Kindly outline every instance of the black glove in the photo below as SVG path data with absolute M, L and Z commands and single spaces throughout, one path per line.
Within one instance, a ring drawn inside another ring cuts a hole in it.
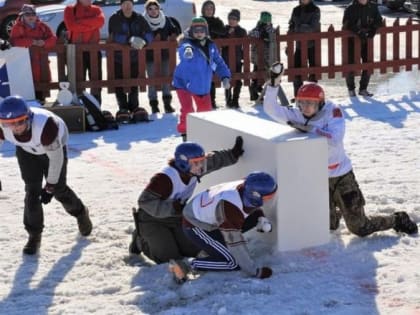
M 306 132 L 304 133 L 311 132 L 314 128 L 315 127 L 308 125 L 304 125 L 304 124 L 291 121 L 287 121 L 287 124 L 292 127 L 302 132 Z
M 53 196 L 54 190 L 54 185 L 50 184 L 47 183 L 42 190 L 39 199 L 40 197 L 40 201 L 44 204 L 49 204 Z
M 10 43 L 6 40 L 0 39 L 0 50 L 5 50 L 11 48 L 11 47 Z
M 242 156 L 244 152 L 243 147 L 243 139 L 241 136 L 237 136 L 236 139 L 235 143 L 232 149 L 231 148 L 232 153 L 237 160 L 240 156 Z
M 284 68 L 283 64 L 279 62 L 276 62 L 272 64 L 270 68 L 270 82 L 271 86 L 275 86 L 280 84 L 281 78 L 281 76 L 284 70 Z
M 258 268 L 256 273 L 256 277 L 262 279 L 269 278 L 272 274 L 272 269 L 268 267 L 260 267 L 262 268 Z

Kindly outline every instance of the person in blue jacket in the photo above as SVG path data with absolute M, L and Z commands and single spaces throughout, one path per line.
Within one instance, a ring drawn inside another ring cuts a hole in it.
M 208 25 L 205 19 L 201 18 L 193 18 L 190 26 L 178 39 L 179 43 L 178 52 L 180 61 L 175 70 L 172 83 L 176 91 L 181 107 L 180 119 L 176 128 L 185 140 L 187 127 L 186 122 L 187 114 L 195 111 L 193 107 L 193 99 L 195 103 L 197 112 L 210 111 L 212 107 L 211 103 L 210 90 L 213 72 L 214 72 L 221 78 L 224 89 L 230 89 L 230 84 L 231 72 L 221 56 L 217 47 L 209 37 Z

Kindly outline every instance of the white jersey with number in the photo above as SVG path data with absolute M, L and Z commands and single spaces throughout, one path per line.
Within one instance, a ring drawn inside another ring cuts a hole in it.
M 229 202 L 237 207 L 241 212 L 245 219 L 248 215 L 243 210 L 243 204 L 237 188 L 244 181 L 242 180 L 238 181 L 230 182 L 214 186 L 202 192 L 195 196 L 192 202 L 193 216 L 199 221 L 212 225 L 219 225 L 223 223 L 223 218 L 218 218 L 216 208 L 220 201 L 224 200 Z

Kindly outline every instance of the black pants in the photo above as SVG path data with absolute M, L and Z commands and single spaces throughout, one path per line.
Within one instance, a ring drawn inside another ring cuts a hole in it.
M 296 48 L 294 56 L 294 64 L 295 68 L 298 68 L 302 67 L 301 56 L 302 56 L 302 52 L 300 48 Z M 307 52 L 308 62 L 311 67 L 315 66 L 315 47 L 308 47 Z M 294 84 L 294 96 L 296 96 L 299 89 L 303 84 L 303 79 L 301 75 L 297 75 L 294 79 L 293 86 Z M 309 74 L 309 75 L 307 79 L 312 82 L 317 82 L 317 80 L 314 74 Z
M 362 90 L 366 90 L 368 86 L 370 79 L 370 75 L 367 70 L 363 70 L 361 74 L 360 84 L 359 87 L 359 91 Z M 354 55 L 355 50 L 354 45 L 354 38 L 350 38 L 349 41 L 348 49 L 349 60 L 349 64 L 355 64 Z M 346 82 L 348 90 L 354 90 L 355 88 L 355 73 L 352 71 L 347 74 L 346 78 Z M 368 62 L 367 61 L 367 41 L 362 39 L 361 44 L 361 55 L 362 63 Z
M 84 78 L 86 81 L 86 72 L 90 81 L 92 78 L 92 72 L 90 60 L 90 53 L 88 52 L 83 52 L 83 68 Z M 101 59 L 102 61 L 102 56 L 100 51 L 97 52 L 98 66 L 98 77 L 100 81 L 102 78 L 102 64 Z M 101 88 L 92 88 L 91 90 L 91 94 L 97 99 L 100 104 L 102 104 L 101 99 Z
M 122 87 L 116 87 L 116 92 L 115 92 L 118 105 L 120 110 L 123 109 L 129 110 L 131 111 L 139 106 L 139 90 L 137 86 L 132 86 L 127 96 Z M 122 63 L 116 62 L 114 63 L 115 71 L 115 79 L 123 79 L 123 68 Z M 130 69 L 130 78 L 138 78 L 138 64 L 132 61 Z
M 31 234 L 38 234 L 42 233 L 44 220 L 42 204 L 39 199 L 43 183 L 43 178 L 47 176 L 49 163 L 48 155 L 36 155 L 26 152 L 21 147 L 16 147 L 16 154 L 21 173 L 21 176 L 25 184 L 24 217 L 24 225 L 26 230 Z M 60 175 L 59 180 L 55 187 L 54 196 L 63 206 L 66 211 L 71 215 L 76 217 L 84 211 L 84 206 L 82 202 L 72 190 L 66 185 L 67 161 L 67 154 L 65 146 L 64 149 L 64 160 Z

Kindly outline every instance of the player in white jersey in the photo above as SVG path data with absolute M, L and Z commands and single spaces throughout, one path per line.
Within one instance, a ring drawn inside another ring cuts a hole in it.
M 65 210 L 71 215 L 76 217 L 80 233 L 85 237 L 91 233 L 92 227 L 87 208 L 72 190 L 66 184 L 67 166 L 67 152 L 66 147 L 68 136 L 68 131 L 64 121 L 50 111 L 40 108 L 30 108 L 23 99 L 18 96 L 8 96 L 0 104 L 0 143 L 6 140 L 16 145 L 16 155 L 25 187 L 24 212 L 24 225 L 29 235 L 28 241 L 23 249 L 24 254 L 33 255 L 37 253 L 41 243 L 41 237 L 44 226 L 44 220 L 42 204 L 48 204 L 53 197 L 62 204 Z M 45 183 L 42 187 L 45 176 Z
M 344 149 L 345 121 L 340 107 L 330 102 L 326 102 L 324 92 L 321 86 L 315 83 L 304 84 L 298 91 L 296 98 L 297 108 L 279 105 L 276 97 L 280 86 L 281 74 L 283 70 L 280 62 L 272 65 L 270 82 L 266 85 L 266 93 L 264 99 L 264 111 L 273 119 L 281 123 L 287 124 L 301 131 L 319 135 L 326 138 L 328 143 L 329 196 L 330 200 L 330 230 L 336 230 L 339 226 L 340 218 L 343 217 L 348 229 L 353 233 L 359 236 L 366 236 L 376 231 L 386 230 L 392 228 L 399 232 L 414 234 L 418 231 L 416 223 L 412 221 L 406 212 L 400 211 L 391 215 L 371 216 L 366 216 L 364 208 L 365 201 L 352 169 L 351 162 Z
M 187 278 L 188 273 L 194 270 L 223 271 L 242 270 L 248 275 L 262 279 L 270 277 L 272 273 L 271 268 L 258 266 L 250 256 L 243 233 L 255 226 L 259 232 L 272 232 L 271 224 L 264 214 L 261 208 L 265 201 L 272 199 L 277 190 L 277 184 L 272 176 L 264 172 L 252 172 L 244 179 L 232 182 L 225 183 L 211 187 L 195 196 L 192 200 L 188 202 L 183 211 L 183 231 L 190 241 L 205 252 L 208 256 L 187 260 L 170 260 L 169 269 L 173 274 L 176 281 L 180 283 L 184 282 Z
M 172 259 L 180 259 L 184 257 L 194 257 L 199 251 L 185 236 L 182 229 L 182 210 L 188 200 L 191 196 L 200 178 L 211 172 L 236 163 L 243 153 L 243 138 L 238 136 L 232 149 L 213 151 L 207 154 L 199 144 L 192 142 L 184 142 L 177 146 L 174 156 L 164 168 L 154 175 L 140 195 L 138 201 L 138 209 L 135 209 L 134 216 L 136 227 L 129 249 L 131 254 L 138 254 L 142 253 L 157 263 L 164 263 Z

